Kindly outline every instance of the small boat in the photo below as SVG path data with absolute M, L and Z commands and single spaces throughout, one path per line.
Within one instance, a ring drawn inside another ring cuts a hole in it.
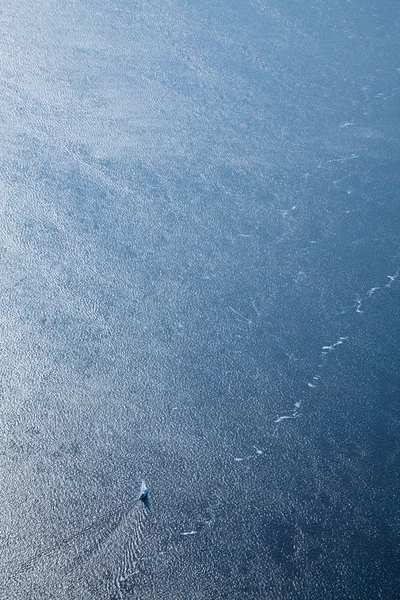
M 139 500 L 140 500 L 146 504 L 148 501 L 148 490 L 144 481 L 145 480 L 142 480 L 140 490 Z

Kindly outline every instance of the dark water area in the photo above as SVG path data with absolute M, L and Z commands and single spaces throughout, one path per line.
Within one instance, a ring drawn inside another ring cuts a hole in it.
M 0 110 L 2 129 L 0 157 L 0 598 L 7 600 L 318 600 L 395 600 L 400 597 L 399 432 L 400 229 L 399 186 L 400 13 L 396 2 L 271 0 L 156 2 L 115 0 L 6 2 L 0 6 Z M 149 488 L 149 506 L 139 499 L 142 478 Z

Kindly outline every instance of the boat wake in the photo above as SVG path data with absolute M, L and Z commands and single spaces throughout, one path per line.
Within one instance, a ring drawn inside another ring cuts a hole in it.
M 67 600 L 81 600 L 89 598 L 102 598 L 112 600 L 133 597 L 137 586 L 138 564 L 141 556 L 141 548 L 144 537 L 145 526 L 149 513 L 148 493 L 146 488 L 146 498 L 141 498 L 142 493 L 128 509 L 117 511 L 95 521 L 72 536 L 60 541 L 52 547 L 38 553 L 8 574 L 4 590 L 0 584 L 0 590 L 10 600 L 23 597 L 58 598 Z

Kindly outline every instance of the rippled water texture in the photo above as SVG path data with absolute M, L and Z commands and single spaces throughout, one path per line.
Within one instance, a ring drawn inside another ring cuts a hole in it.
M 0 594 L 1 600 L 371 600 L 400 598 L 399 540 L 399 291 L 400 287 L 399 130 L 400 71 L 398 3 L 390 0 L 290 0 L 168 0 L 2 1 L 0 9 Z M 139 499 L 142 478 L 149 488 L 149 504 Z

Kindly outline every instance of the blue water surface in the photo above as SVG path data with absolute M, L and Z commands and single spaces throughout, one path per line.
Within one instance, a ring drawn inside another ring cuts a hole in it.
M 3 1 L 0 8 L 0 108 L 1 124 L 0 165 L 0 597 L 9 600 L 359 600 L 400 598 L 399 538 L 399 335 L 400 231 L 399 186 L 400 12 L 394 0 L 167 0 Z M 148 504 L 139 499 L 142 478 L 149 489 Z

